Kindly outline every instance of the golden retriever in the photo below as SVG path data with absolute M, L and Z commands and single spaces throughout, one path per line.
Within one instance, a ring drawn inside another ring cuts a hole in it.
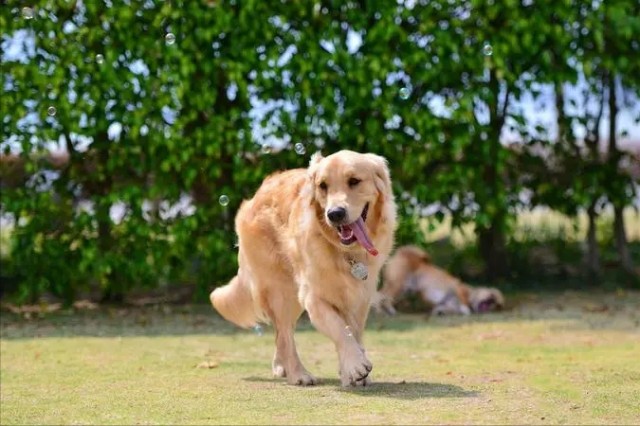
M 243 202 L 237 214 L 235 223 L 239 241 L 238 274 L 225 286 L 216 289 L 209 295 L 214 308 L 226 319 L 242 327 L 250 327 L 260 322 L 270 323 L 274 326 L 276 347 L 272 365 L 273 374 L 287 379 L 288 383 L 298 385 L 314 385 L 318 380 L 307 371 L 299 359 L 294 340 L 294 330 L 298 319 L 305 309 L 314 327 L 334 342 L 339 357 L 339 373 L 342 386 L 364 386 L 370 383 L 369 373 L 373 369 L 362 343 L 363 332 L 380 271 L 392 248 L 396 224 L 396 209 L 386 159 L 374 154 L 364 154 L 344 150 L 325 157 L 318 153 L 313 155 L 308 168 L 285 171 L 267 177 L 252 199 Z
M 502 309 L 504 305 L 504 298 L 501 292 L 495 288 L 469 286 L 432 263 L 428 253 L 415 246 L 404 246 L 398 248 L 385 267 L 383 274 L 383 285 L 376 297 L 374 304 L 376 310 L 386 312 L 392 315 L 396 312 L 394 306 L 400 296 L 406 292 L 417 292 L 427 304 L 431 306 L 433 315 L 480 313 Z

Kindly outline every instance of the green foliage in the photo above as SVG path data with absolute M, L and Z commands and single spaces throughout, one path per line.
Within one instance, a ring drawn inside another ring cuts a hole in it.
M 376 152 L 389 158 L 402 214 L 399 242 L 419 242 L 416 225 L 423 206 L 440 204 L 435 220 L 450 212 L 455 226 L 475 222 L 485 262 L 499 260 L 524 188 L 533 191 L 534 202 L 573 212 L 605 193 L 621 201 L 631 186 L 609 184 L 611 173 L 597 167 L 575 179 L 565 174 L 547 182 L 546 163 L 538 158 L 522 156 L 499 142 L 509 129 L 527 144 L 538 142 L 517 103 L 530 94 L 537 98 L 539 84 L 575 83 L 582 72 L 594 85 L 603 69 L 616 73 L 629 91 L 638 89 L 637 43 L 632 43 L 639 27 L 637 5 L 630 0 L 607 6 L 585 1 L 485 2 L 295 2 L 148 1 L 135 4 L 41 0 L 27 7 L 12 1 L 0 11 L 4 51 L 9 44 L 22 42 L 27 56 L 3 61 L 2 152 L 18 151 L 27 176 L 18 185 L 2 185 L 2 211 L 17 219 L 10 263 L 5 263 L 21 281 L 19 295 L 24 301 L 49 290 L 71 302 L 76 292 L 99 286 L 107 299 L 120 299 L 128 290 L 194 276 L 200 297 L 235 274 L 233 217 L 243 198 L 249 197 L 268 173 L 279 169 L 304 166 L 307 159 L 292 148 L 299 142 L 308 154 L 320 147 L 328 153 L 341 148 Z M 190 195 L 195 213 L 167 215 L 167 210 Z M 61 166 L 43 160 L 52 148 L 66 151 L 69 159 Z M 268 153 L 259 144 L 270 138 L 286 143 L 285 149 Z M 568 152 L 568 141 L 542 141 Z M 57 171 L 48 185 L 42 173 L 49 168 Z M 115 205 L 125 214 L 113 221 Z M 217 202 L 222 195 L 229 197 L 227 206 Z M 586 121 L 589 117 L 566 117 Z

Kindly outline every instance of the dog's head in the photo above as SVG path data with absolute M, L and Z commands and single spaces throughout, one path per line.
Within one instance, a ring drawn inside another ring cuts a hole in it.
M 499 310 L 503 309 L 505 301 L 502 293 L 497 288 L 483 287 L 474 287 L 469 289 L 469 304 L 473 312 L 478 313 L 482 313 Z
M 343 150 L 326 157 L 316 152 L 312 157 L 309 169 L 309 177 L 312 188 L 312 201 L 322 213 L 323 221 L 335 231 L 334 235 L 344 247 L 357 242 L 371 254 L 378 255 L 369 233 L 375 233 L 377 224 L 386 216 L 395 215 L 395 210 L 390 207 L 384 211 L 386 201 L 390 206 L 393 198 L 389 173 L 386 161 L 383 157 L 373 154 L 364 154 Z M 386 220 L 394 220 L 394 217 L 386 217 Z

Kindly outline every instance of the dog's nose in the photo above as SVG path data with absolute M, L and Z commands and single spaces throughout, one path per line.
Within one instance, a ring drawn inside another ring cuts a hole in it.
M 338 207 L 330 209 L 327 213 L 327 216 L 330 221 L 334 223 L 339 223 L 345 219 L 347 213 L 345 208 L 339 207 Z

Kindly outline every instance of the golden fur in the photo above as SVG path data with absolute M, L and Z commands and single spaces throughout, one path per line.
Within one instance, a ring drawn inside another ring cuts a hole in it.
M 243 202 L 236 217 L 236 229 L 239 239 L 239 273 L 225 286 L 214 290 L 210 296 L 213 306 L 226 319 L 242 327 L 250 327 L 259 322 L 270 322 L 275 328 L 276 349 L 272 364 L 274 376 L 286 377 L 289 384 L 312 385 L 318 381 L 303 366 L 298 356 L 294 340 L 294 329 L 299 316 L 306 310 L 314 326 L 334 342 L 338 353 L 342 386 L 368 385 L 372 366 L 362 345 L 362 334 L 376 288 L 379 273 L 392 248 L 396 221 L 396 209 L 386 160 L 378 155 L 341 151 L 327 157 L 315 153 L 308 169 L 296 169 L 274 174 L 266 178 L 252 199 Z M 354 221 L 367 211 L 365 223 L 368 234 L 378 252 L 377 257 L 369 253 L 357 241 L 349 245 L 341 244 L 337 230 L 326 214 L 336 207 L 344 208 L 348 221 Z M 357 279 L 351 274 L 349 260 L 365 263 L 369 276 L 364 280 Z M 360 181 L 353 185 L 353 178 Z
M 433 314 L 449 314 L 454 313 L 467 315 L 473 312 L 483 312 L 500 309 L 504 306 L 504 298 L 501 292 L 495 288 L 469 286 L 432 263 L 428 254 L 416 246 L 405 246 L 398 248 L 385 267 L 383 274 L 383 285 L 376 297 L 375 306 L 378 311 L 385 311 L 390 314 L 395 314 L 394 305 L 405 292 L 418 292 L 424 301 L 431 306 Z

